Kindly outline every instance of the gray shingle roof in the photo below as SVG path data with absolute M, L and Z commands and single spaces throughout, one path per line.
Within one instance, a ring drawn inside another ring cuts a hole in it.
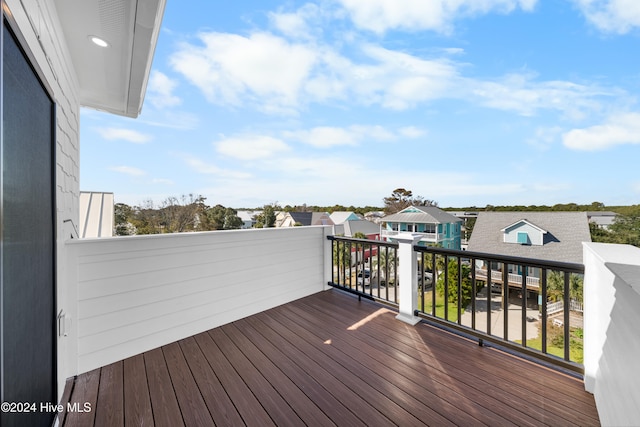
M 365 235 L 378 234 L 380 233 L 380 226 L 370 221 L 364 220 L 355 221 L 354 220 L 344 222 L 345 230 L 345 235 L 349 236 L 353 236 L 355 233 L 360 232 L 364 233 Z
M 395 222 L 418 223 L 427 223 L 432 224 L 451 223 L 462 222 L 462 220 L 434 206 L 412 206 L 412 207 L 421 211 L 422 212 L 403 212 L 403 211 L 383 217 L 381 220 L 385 222 Z
M 471 251 L 566 262 L 583 263 L 583 253 L 582 242 L 590 242 L 591 239 L 586 212 L 524 212 L 480 212 L 473 229 L 472 235 L 469 241 L 468 250 Z M 541 246 L 504 243 L 502 229 L 523 219 L 535 224 L 548 232 L 549 236 L 545 238 L 545 244 Z

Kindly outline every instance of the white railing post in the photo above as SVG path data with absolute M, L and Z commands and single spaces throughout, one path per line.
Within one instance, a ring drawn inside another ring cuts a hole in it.
M 399 243 L 398 255 L 399 259 L 398 278 L 398 283 L 399 313 L 396 317 L 397 319 L 413 325 L 417 324 L 421 319 L 414 314 L 417 307 L 418 298 L 417 293 L 418 289 L 417 276 L 417 256 L 412 247 L 420 240 L 421 236 L 410 233 L 400 233 L 393 238 Z

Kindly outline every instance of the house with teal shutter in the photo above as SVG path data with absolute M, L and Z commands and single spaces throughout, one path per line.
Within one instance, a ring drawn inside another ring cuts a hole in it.
M 461 230 L 462 220 L 434 206 L 410 206 L 397 213 L 383 217 L 381 221 L 383 223 L 381 231 L 381 237 L 386 240 L 392 240 L 398 233 L 407 232 L 420 235 L 421 238 L 418 244 L 433 246 L 438 246 L 449 249 L 461 250 Z

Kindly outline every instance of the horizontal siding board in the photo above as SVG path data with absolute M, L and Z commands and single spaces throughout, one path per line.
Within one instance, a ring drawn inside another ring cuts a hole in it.
M 75 241 L 71 252 L 77 255 L 78 335 L 78 365 L 81 372 L 142 352 L 322 290 L 324 281 L 324 229 L 307 227 L 281 231 L 247 230 L 231 232 L 186 233 L 177 238 L 173 235 L 136 238 Z
M 156 269 L 151 266 L 140 266 L 145 270 L 127 275 L 116 275 L 104 278 L 80 281 L 79 286 L 79 300 L 86 300 L 107 295 L 147 289 L 180 282 L 185 282 L 191 280 L 211 278 L 217 281 L 231 280 L 233 276 L 246 276 L 247 281 L 257 277 L 264 277 L 272 269 L 288 269 L 292 271 L 303 269 L 321 270 L 321 266 L 317 262 L 322 256 L 321 251 L 308 251 L 293 253 L 282 253 L 277 256 L 268 256 L 263 253 L 249 254 L 235 260 L 210 260 L 204 263 L 197 264 L 175 265 L 168 269 L 162 259 L 155 262 Z M 109 267 L 117 270 L 118 266 L 113 264 Z
M 267 276 L 267 282 L 258 283 L 254 280 L 246 284 L 240 281 L 229 281 L 216 288 L 206 287 L 207 283 L 185 284 L 163 287 L 167 289 L 151 289 L 143 293 L 119 294 L 109 297 L 82 302 L 79 306 L 79 317 L 82 321 L 79 330 L 79 337 L 132 323 L 164 316 L 165 313 L 178 312 L 204 305 L 210 305 L 214 307 L 223 307 L 228 304 L 236 305 L 236 301 L 246 300 L 251 301 L 255 299 L 274 292 L 278 293 L 280 287 L 287 291 L 294 287 L 304 287 L 306 283 L 313 286 L 323 282 L 321 274 L 292 275 L 290 271 Z M 192 289 L 197 286 L 198 292 Z M 279 284 L 275 286 L 270 283 Z
M 80 355 L 111 346 L 121 342 L 131 341 L 157 331 L 167 330 L 181 325 L 186 327 L 197 320 L 211 319 L 215 323 L 215 319 L 219 316 L 223 316 L 227 313 L 239 313 L 243 317 L 254 312 L 254 307 L 268 307 L 273 303 L 277 305 L 287 301 L 287 297 L 294 296 L 300 297 L 311 294 L 318 290 L 313 284 L 295 286 L 285 283 L 278 286 L 274 286 L 260 298 L 255 298 L 253 293 L 239 293 L 223 300 L 204 301 L 198 304 L 195 298 L 193 305 L 187 306 L 179 310 L 165 311 L 157 310 L 157 316 L 145 320 L 132 322 L 120 327 L 112 328 L 103 332 L 93 333 L 89 331 L 79 337 L 79 351 Z
M 300 248 L 316 247 L 317 251 L 321 252 L 321 248 L 318 244 L 318 240 L 322 239 L 322 235 L 317 233 L 304 239 L 297 239 L 279 238 L 261 241 L 250 240 L 239 243 L 218 242 L 214 237 L 215 231 L 211 236 L 211 243 L 206 245 L 158 249 L 152 246 L 139 250 L 131 250 L 127 238 L 121 241 L 114 256 L 86 255 L 79 257 L 79 269 L 78 280 L 82 283 L 103 279 L 124 278 L 130 275 L 137 275 L 162 271 L 170 271 L 175 268 L 181 268 L 206 265 L 214 271 L 217 265 L 225 265 L 231 262 L 241 263 L 250 260 L 252 264 L 258 265 L 272 259 L 264 257 L 265 251 L 270 254 L 296 258 L 304 258 L 306 251 L 300 251 Z M 101 246 L 96 242 L 92 242 L 86 246 L 82 246 L 82 252 L 86 254 L 93 245 Z

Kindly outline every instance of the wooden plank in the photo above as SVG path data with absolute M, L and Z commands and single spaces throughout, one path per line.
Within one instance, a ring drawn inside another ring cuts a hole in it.
M 144 356 L 140 354 L 124 360 L 123 363 L 123 371 L 124 379 L 123 383 L 124 395 L 124 404 L 125 426 L 142 426 L 153 425 L 153 416 L 150 397 L 144 360 Z
M 214 371 L 240 414 L 244 422 L 248 426 L 275 426 L 275 424 L 262 406 L 229 362 L 226 357 L 214 342 L 210 335 L 205 332 L 194 337 L 197 343 L 201 349 L 207 361 Z
M 395 366 L 391 364 L 387 369 L 371 356 L 378 351 L 363 341 L 355 341 L 357 330 L 348 331 L 343 320 L 332 317 L 327 317 L 317 325 L 310 320 L 319 313 L 302 310 L 293 304 L 280 308 L 277 312 L 295 322 L 320 338 L 324 333 L 333 336 L 331 347 L 337 349 L 345 355 L 348 364 L 368 369 L 372 378 L 366 380 L 383 390 L 388 389 L 387 383 L 398 387 L 402 392 L 416 400 L 406 399 L 407 408 L 412 408 L 412 414 L 423 414 L 418 418 L 422 420 L 431 419 L 437 414 L 458 425 L 472 425 L 481 422 L 491 425 L 510 425 L 508 421 L 494 414 L 492 418 L 489 411 L 484 412 L 480 406 L 473 402 L 467 401 L 459 394 L 450 397 L 452 401 L 457 397 L 462 408 L 456 407 L 447 400 L 433 393 L 429 388 L 435 386 L 428 376 L 411 376 L 411 370 L 403 366 Z M 429 387 L 422 387 L 419 383 L 424 383 L 429 380 Z M 378 359 L 385 360 L 385 355 L 379 352 Z M 317 332 L 319 326 L 323 326 L 321 332 Z M 380 320 L 378 315 L 373 321 Z M 361 345 L 354 347 L 353 343 Z M 446 393 L 446 387 L 441 393 Z
M 185 424 L 191 426 L 213 426 L 215 425 L 198 387 L 186 362 L 183 354 L 178 343 L 173 343 L 162 347 L 170 376 Z
M 289 405 L 263 376 L 231 341 L 225 333 L 219 328 L 209 331 L 209 334 L 216 344 L 225 355 L 238 374 L 250 389 L 273 420 L 279 426 L 292 426 L 301 425 L 302 421 Z
M 67 408 L 67 412 L 65 421 L 66 425 L 73 426 L 93 426 L 95 418 L 95 411 L 99 387 L 100 377 L 100 368 L 78 376 L 69 402 L 71 406 Z M 85 410 L 85 404 L 88 404 L 88 411 Z
M 508 418 L 491 410 L 498 402 L 487 397 L 484 393 L 470 389 L 459 389 L 458 384 L 442 374 L 438 376 L 439 371 L 427 365 L 424 361 L 408 357 L 400 350 L 380 341 L 365 336 L 357 330 L 353 330 L 344 338 L 332 340 L 332 345 L 344 352 L 348 357 L 357 358 L 360 362 L 369 366 L 375 366 L 378 374 L 392 381 L 395 376 L 408 379 L 410 383 L 406 391 L 417 397 L 435 411 L 457 423 L 466 425 L 480 422 L 490 425 L 505 425 L 515 424 L 536 426 L 538 422 L 515 409 L 508 411 Z M 309 305 L 303 308 L 293 303 L 281 312 L 286 315 L 292 315 L 298 318 L 306 315 L 305 321 L 309 322 L 310 330 L 316 329 L 322 326 L 324 330 L 336 336 L 345 330 L 344 325 L 335 321 L 335 317 L 326 314 Z M 371 322 L 371 327 L 384 328 L 388 322 L 396 321 L 389 315 L 375 317 Z M 463 419 L 471 416 L 471 419 Z
M 396 341 L 387 339 L 385 335 L 379 333 L 380 329 L 388 327 L 387 321 L 396 322 L 390 315 L 360 326 L 358 330 L 363 336 L 354 340 L 362 340 L 364 345 L 370 345 L 381 352 L 368 353 L 375 357 L 381 365 L 390 365 L 390 369 L 401 370 L 414 381 L 419 384 L 426 383 L 442 386 L 433 389 L 440 399 L 443 387 L 449 401 L 457 407 L 461 400 L 445 391 L 454 389 L 465 398 L 479 405 L 488 413 L 496 413 L 520 425 L 539 424 L 536 415 L 543 418 L 546 413 L 543 409 L 531 404 L 526 400 L 516 399 L 499 388 L 483 379 L 468 375 L 456 368 L 442 363 L 439 359 L 435 358 L 426 346 L 420 351 L 421 340 L 414 341 L 418 353 L 414 356 L 407 354 L 406 349 Z M 473 351 L 478 350 L 478 346 L 470 342 L 465 357 L 473 357 Z M 324 309 L 317 304 L 312 307 L 307 305 L 307 310 L 320 310 Z M 335 316 L 335 312 L 327 312 L 324 316 Z M 405 367 L 413 370 L 413 372 L 405 372 Z M 424 377 L 426 371 L 429 378 Z M 368 330 L 372 335 L 366 335 Z
M 124 426 L 124 414 L 123 363 L 117 362 L 101 368 L 100 381 L 95 417 L 95 426 Z
M 288 341 L 284 336 L 269 327 L 257 315 L 244 319 L 270 343 L 278 349 L 287 359 L 281 362 L 284 365 L 298 366 L 331 395 L 337 399 L 366 425 L 374 426 L 390 426 L 395 425 L 383 414 L 375 407 L 365 400 L 356 392 L 345 385 L 338 376 L 334 376 L 328 369 L 327 361 L 318 362 L 299 349 L 294 335 L 294 342 Z M 336 406 L 331 409 L 335 416 L 339 416 L 344 413 L 340 406 Z M 344 419 L 349 420 L 350 418 L 347 414 Z M 291 334 L 285 334 L 291 339 Z
M 559 372 L 488 347 L 468 346 L 468 340 L 424 324 L 419 327 L 412 327 L 401 322 L 391 322 L 386 328 L 372 328 L 365 324 L 361 329 L 371 337 L 383 335 L 389 339 L 399 341 L 407 353 L 418 359 L 424 357 L 424 353 L 412 348 L 415 342 L 429 343 L 425 350 L 441 363 L 452 367 L 450 375 L 474 376 L 488 387 L 494 385 L 501 388 L 495 395 L 503 397 L 512 395 L 520 404 L 516 407 L 531 404 L 536 407 L 542 420 L 551 413 L 555 414 L 563 424 L 598 425 L 597 413 L 593 397 L 584 391 L 582 383 L 574 378 L 564 375 Z M 372 303 L 363 301 L 347 308 L 343 305 L 336 303 L 336 299 L 351 298 L 347 296 L 324 293 L 312 303 L 318 307 L 324 306 L 334 316 L 348 318 L 355 322 L 363 315 L 355 306 L 368 306 Z M 473 352 L 474 356 L 469 358 L 469 352 Z
M 150 396 L 154 420 L 155 425 L 178 426 L 183 426 L 184 424 L 179 405 L 175 394 L 162 350 L 159 348 L 144 353 L 144 357 Z
M 273 362 L 266 357 L 261 350 L 257 347 L 232 324 L 228 324 L 220 328 L 231 340 L 235 345 L 280 395 L 296 413 L 304 423 L 308 425 L 327 426 L 333 426 L 334 424 L 326 414 L 319 409 L 315 402 L 311 399 Z
M 352 412 L 349 407 L 344 405 L 345 393 L 338 392 L 339 399 L 326 388 L 316 378 L 328 375 L 325 370 L 317 369 L 320 367 L 307 364 L 299 366 L 294 358 L 290 358 L 278 348 L 277 343 L 283 341 L 277 341 L 276 334 L 260 322 L 252 322 L 249 318 L 241 321 L 235 322 L 234 326 L 253 343 L 259 348 L 261 352 L 275 364 L 329 417 L 337 424 L 342 424 L 355 427 L 359 426 L 363 427 L 367 425 Z M 366 408 L 366 411 L 370 411 L 374 408 Z M 380 421 L 376 425 L 381 425 Z
M 207 361 L 195 340 L 192 336 L 178 342 L 203 398 L 216 425 L 234 426 L 243 425 L 242 419 L 218 378 Z
M 258 315 L 260 319 L 265 321 L 270 327 L 280 333 L 297 335 L 296 346 L 317 362 L 324 364 L 329 371 L 364 399 L 372 404 L 389 419 L 399 425 L 407 426 L 412 425 L 423 425 L 422 419 L 427 420 L 431 423 L 441 425 L 455 425 L 448 420 L 424 407 L 412 397 L 402 391 L 402 385 L 393 384 L 377 379 L 371 370 L 347 359 L 344 354 L 335 349 L 329 344 L 323 344 L 331 338 L 328 334 L 325 339 L 314 336 L 308 331 L 278 313 L 276 308 Z
M 65 423 L 67 412 L 67 405 L 70 400 L 71 395 L 75 385 L 76 377 L 71 377 L 66 380 L 64 390 L 60 400 L 60 404 L 63 405 L 62 410 L 56 416 L 53 423 L 55 425 L 57 418 L 58 425 L 63 426 L 65 425 Z

